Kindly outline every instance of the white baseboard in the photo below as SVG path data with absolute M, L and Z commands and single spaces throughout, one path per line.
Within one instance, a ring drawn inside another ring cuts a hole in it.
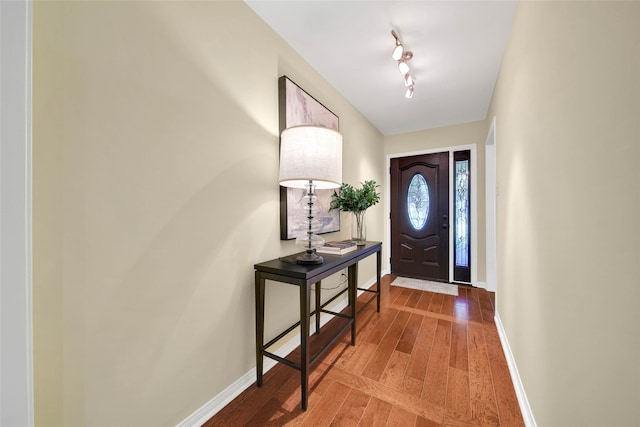
M 199 408 L 189 416 L 176 425 L 176 427 L 200 427 L 229 403 L 243 391 L 254 383 L 256 379 L 256 369 L 253 368 L 212 399 Z
M 494 279 L 490 281 L 488 280 L 485 284 L 485 289 L 490 292 L 495 292 L 497 291 L 497 287 Z
M 211 418 L 256 381 L 256 368 L 254 367 L 221 392 L 195 411 L 185 419 L 176 425 L 176 427 L 199 427 Z M 300 344 L 300 334 L 296 333 L 274 352 L 278 356 L 284 357 L 297 348 Z M 347 306 L 346 295 L 343 300 L 338 300 L 331 309 L 338 312 Z M 264 363 L 264 373 L 268 372 L 277 362 L 269 358 L 265 358 Z M 320 320 L 321 327 L 334 317 L 323 313 Z M 365 283 L 362 287 L 369 288 L 377 281 L 375 277 Z M 312 333 L 315 332 L 315 322 L 311 322 L 310 328 Z M 358 295 L 364 293 L 364 291 L 358 291 Z
M 482 288 L 483 289 L 488 290 L 486 282 L 476 282 L 472 285 L 478 288 Z
M 372 278 L 366 282 L 361 286 L 359 287 L 366 288 L 370 288 L 375 282 L 376 284 L 376 278 L 374 277 Z M 382 277 L 387 274 L 386 270 L 381 272 L 381 277 Z M 359 291 L 358 295 L 362 294 L 363 292 L 364 291 Z
M 526 427 L 535 427 L 537 426 L 522 383 L 516 364 L 515 359 L 511 351 L 505 331 L 498 313 L 496 311 L 494 319 L 498 333 L 509 369 L 519 405 Z

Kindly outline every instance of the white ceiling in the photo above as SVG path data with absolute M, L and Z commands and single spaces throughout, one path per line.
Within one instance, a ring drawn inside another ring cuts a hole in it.
M 406 1 L 360 0 L 356 1 L 304 0 L 244 0 L 247 4 L 304 58 L 383 134 L 388 135 L 485 119 L 517 4 L 515 0 L 434 1 L 420 0 Z M 416 81 L 413 99 L 406 99 L 403 80 L 391 55 L 396 42 L 391 34 L 392 28 L 398 33 L 406 49 L 415 55 L 409 63 L 412 75 Z M 311 94 L 321 101 L 322 94 Z

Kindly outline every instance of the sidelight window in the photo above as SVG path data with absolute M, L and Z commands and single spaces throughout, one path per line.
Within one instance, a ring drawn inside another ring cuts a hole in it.
M 470 282 L 470 220 L 471 216 L 470 209 L 470 151 L 454 152 L 454 180 L 455 184 L 454 195 L 454 256 L 455 260 L 454 269 L 454 280 Z

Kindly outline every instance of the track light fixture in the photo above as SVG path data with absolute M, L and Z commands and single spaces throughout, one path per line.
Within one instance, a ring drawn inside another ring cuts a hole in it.
M 408 63 L 413 57 L 413 53 L 410 51 L 406 51 L 397 33 L 392 28 L 391 33 L 395 40 L 395 46 L 391 57 L 398 62 L 398 68 L 403 77 L 406 89 L 405 98 L 413 98 L 414 78 L 409 74 L 410 70 Z

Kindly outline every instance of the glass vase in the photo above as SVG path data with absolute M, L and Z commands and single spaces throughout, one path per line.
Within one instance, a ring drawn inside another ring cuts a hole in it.
M 351 228 L 351 239 L 359 246 L 364 245 L 366 241 L 366 209 L 365 210 L 352 212 L 351 219 L 352 219 Z

